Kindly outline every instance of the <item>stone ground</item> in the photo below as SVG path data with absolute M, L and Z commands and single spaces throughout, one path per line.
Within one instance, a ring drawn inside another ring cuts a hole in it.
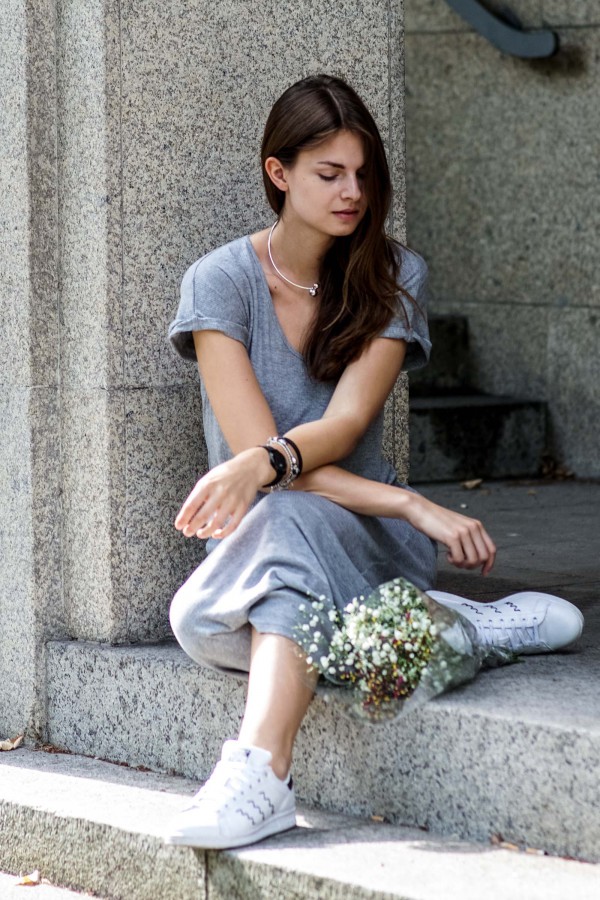
M 438 588 L 480 600 L 493 600 L 520 590 L 539 590 L 565 597 L 578 605 L 586 618 L 583 638 L 587 641 L 600 639 L 600 607 L 597 602 L 600 597 L 600 481 L 567 480 L 559 481 L 522 480 L 484 483 L 471 490 L 454 483 L 418 485 L 419 490 L 429 498 L 445 506 L 482 520 L 497 545 L 498 551 L 496 566 L 485 580 L 475 573 L 459 571 L 448 564 L 441 549 Z M 19 887 L 16 875 L 0 873 L 0 897 L 4 900 L 16 900 L 26 894 L 42 900 L 66 900 L 77 897 L 92 896 L 44 884 L 31 888 Z
M 440 552 L 438 588 L 480 600 L 494 600 L 518 590 L 538 590 L 563 596 L 578 605 L 584 614 L 591 613 L 590 620 L 597 619 L 596 601 L 600 598 L 600 481 L 567 480 L 563 481 L 523 481 L 482 482 L 480 487 L 468 491 L 458 483 L 419 485 L 418 489 L 429 498 L 445 506 L 481 520 L 497 545 L 498 553 L 495 567 L 485 580 L 475 573 L 458 570 L 447 563 L 443 548 Z

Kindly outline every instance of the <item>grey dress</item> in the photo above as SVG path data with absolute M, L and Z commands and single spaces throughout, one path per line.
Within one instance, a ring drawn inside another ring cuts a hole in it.
M 234 533 L 222 541 L 208 540 L 207 556 L 176 594 L 171 607 L 171 625 L 179 643 L 192 659 L 224 670 L 248 671 L 250 660 L 250 625 L 264 633 L 276 633 L 295 640 L 297 627 L 303 620 L 298 608 L 305 600 L 324 597 L 326 604 L 343 608 L 351 599 L 398 575 L 425 589 L 433 587 L 436 565 L 436 544 L 403 520 L 359 515 L 317 495 L 297 491 L 260 494 Z M 192 331 L 217 330 L 243 343 L 281 435 L 298 424 L 321 419 L 335 388 L 335 382 L 316 382 L 308 373 L 302 356 L 289 344 L 277 319 L 265 275 L 249 238 L 243 236 L 211 252 L 192 265 L 183 277 L 178 315 L 168 328 L 171 345 L 185 358 L 196 361 Z M 426 364 L 430 346 L 425 310 L 427 267 L 421 256 L 402 247 L 400 281 L 417 301 L 422 312 L 400 298 L 407 315 L 400 311 L 380 336 L 407 340 L 405 370 Z M 350 456 L 336 464 L 363 477 L 409 489 L 398 483 L 395 471 L 382 455 L 383 411 L 372 423 Z M 232 456 L 202 385 L 203 421 L 210 468 Z

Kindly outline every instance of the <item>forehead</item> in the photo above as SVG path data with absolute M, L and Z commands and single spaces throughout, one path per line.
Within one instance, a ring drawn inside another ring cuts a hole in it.
M 344 130 L 336 133 L 315 147 L 302 150 L 299 156 L 304 157 L 305 161 L 311 164 L 322 162 L 335 163 L 348 169 L 361 168 L 365 162 L 365 157 L 363 141 L 361 136 L 353 132 Z

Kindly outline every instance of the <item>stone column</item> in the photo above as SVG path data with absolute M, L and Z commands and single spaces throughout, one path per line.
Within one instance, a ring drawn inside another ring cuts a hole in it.
M 0 614 L 7 625 L 0 636 L 0 727 L 5 731 L 44 729 L 44 640 L 58 637 L 115 643 L 159 640 L 170 636 L 167 612 L 173 591 L 202 557 L 202 545 L 184 541 L 171 526 L 175 511 L 205 466 L 198 379 L 195 369 L 173 355 L 166 341 L 166 328 L 177 307 L 179 281 L 187 266 L 210 248 L 272 221 L 263 196 L 259 160 L 260 137 L 268 109 L 284 88 L 302 76 L 321 71 L 345 76 L 367 100 L 387 142 L 396 190 L 391 227 L 397 237 L 404 237 L 404 174 L 402 5 L 375 0 L 347 0 L 332 9 L 316 2 L 278 3 L 135 0 L 1 0 L 5 21 L 18 23 L 3 39 L 2 178 L 2 270 L 4 389 L 2 398 Z M 406 467 L 406 396 L 402 382 L 388 407 L 387 448 L 403 475 Z

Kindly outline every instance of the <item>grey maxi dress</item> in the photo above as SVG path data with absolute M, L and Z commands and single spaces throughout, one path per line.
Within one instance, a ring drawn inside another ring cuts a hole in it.
M 235 532 L 222 541 L 208 540 L 207 556 L 178 591 L 171 606 L 171 625 L 177 639 L 190 658 L 226 671 L 249 671 L 251 625 L 262 633 L 276 633 L 295 640 L 295 627 L 303 621 L 299 605 L 324 596 L 326 603 L 342 608 L 352 599 L 399 575 L 425 590 L 433 586 L 436 566 L 436 544 L 403 520 L 358 515 L 322 497 L 308 493 L 283 491 L 259 495 Z M 192 332 L 199 330 L 217 330 L 243 343 L 281 435 L 296 425 L 322 418 L 336 384 L 317 382 L 309 376 L 303 358 L 287 341 L 277 319 L 265 275 L 249 238 L 243 236 L 211 252 L 192 265 L 183 277 L 179 310 L 168 331 L 172 346 L 185 358 L 196 361 Z M 427 363 L 430 346 L 425 310 L 427 267 L 421 255 L 402 247 L 400 281 L 416 300 L 422 312 L 400 297 L 403 307 L 380 336 L 407 340 L 406 370 Z M 396 473 L 382 455 L 383 411 L 371 425 L 351 455 L 337 464 L 367 478 L 409 489 L 397 481 Z M 203 421 L 210 468 L 232 457 L 202 385 Z

